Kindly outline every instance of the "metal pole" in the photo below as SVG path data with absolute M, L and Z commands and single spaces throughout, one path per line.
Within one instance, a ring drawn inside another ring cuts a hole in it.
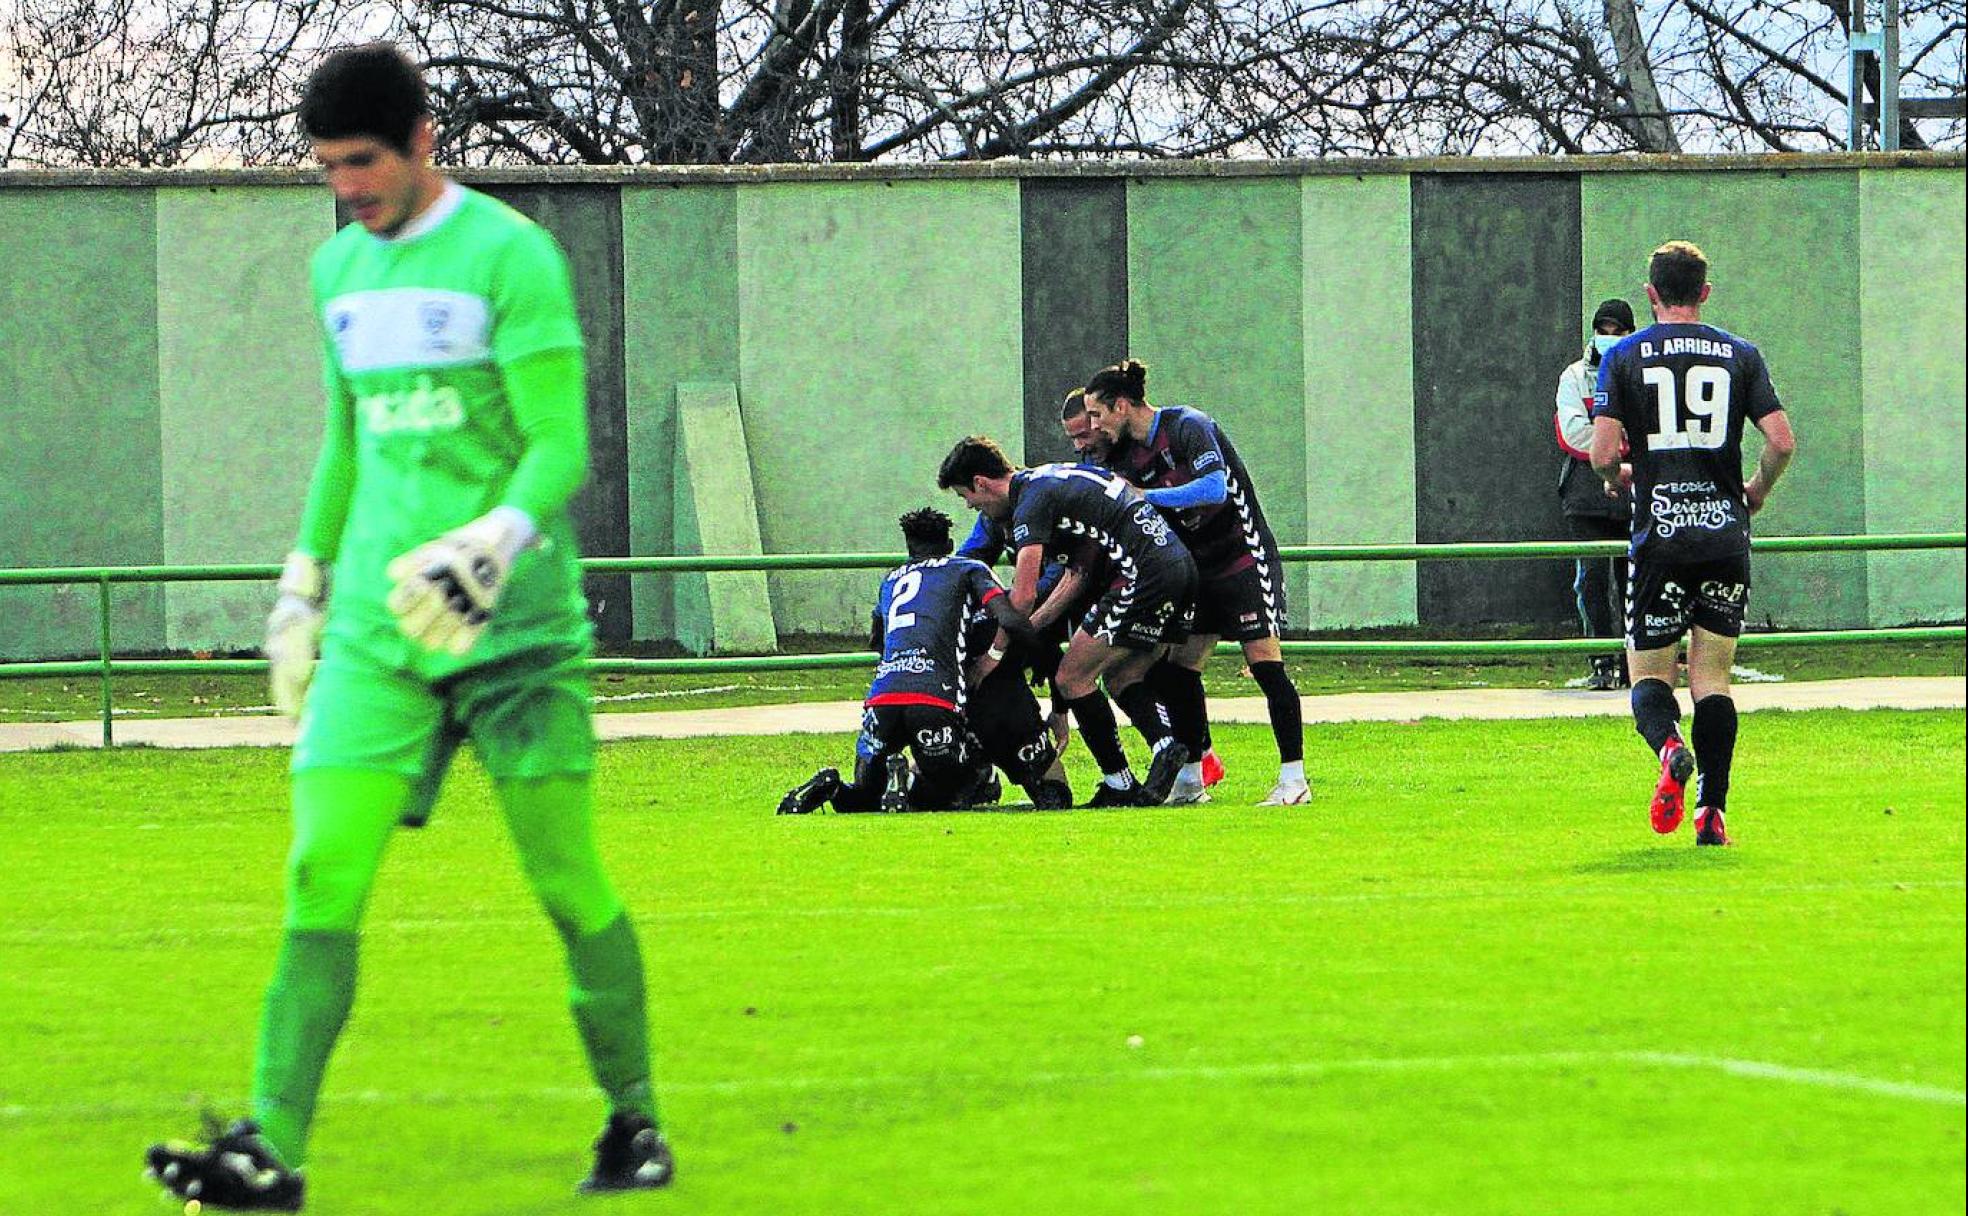
M 1880 147 L 1886 151 L 1898 151 L 1901 145 L 1900 132 L 1900 64 L 1898 0 L 1884 0 L 1883 21 L 1883 51 L 1881 63 L 1880 117 Z
M 1864 84 L 1864 66 L 1869 40 L 1865 28 L 1864 0 L 1856 0 L 1851 6 L 1851 18 L 1848 38 L 1848 151 L 1864 151 L 1866 146 L 1866 136 Z
M 99 605 L 100 617 L 99 650 L 101 686 L 102 743 L 105 748 L 113 746 L 113 719 L 111 677 L 111 582 L 106 576 L 99 581 Z

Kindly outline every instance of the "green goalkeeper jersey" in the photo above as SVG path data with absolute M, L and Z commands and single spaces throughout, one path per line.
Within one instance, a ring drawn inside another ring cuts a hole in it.
M 312 297 L 326 335 L 328 434 L 302 533 L 301 548 L 335 564 L 328 632 L 431 678 L 538 647 L 587 647 L 592 637 L 580 588 L 579 553 L 566 503 L 580 483 L 586 455 L 579 332 L 566 259 L 547 232 L 495 199 L 448 182 L 441 197 L 392 239 L 348 224 L 318 250 L 312 262 Z M 518 506 L 535 520 L 540 541 L 518 557 L 485 633 L 463 660 L 423 652 L 398 633 L 385 603 L 393 585 L 384 572 L 392 559 L 503 504 Z M 518 372 L 546 368 L 557 389 L 527 413 L 514 410 Z M 549 476 L 515 477 L 543 438 L 559 445 L 560 463 Z

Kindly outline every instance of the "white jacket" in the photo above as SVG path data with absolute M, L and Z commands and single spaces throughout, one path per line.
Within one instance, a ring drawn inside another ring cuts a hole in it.
M 1557 389 L 1555 422 L 1558 444 L 1570 457 L 1589 462 L 1593 431 L 1590 408 L 1596 389 L 1598 363 L 1582 358 L 1566 368 L 1561 375 Z

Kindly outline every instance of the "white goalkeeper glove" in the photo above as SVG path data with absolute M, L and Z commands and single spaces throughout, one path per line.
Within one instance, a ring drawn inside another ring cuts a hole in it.
M 311 555 L 295 551 L 287 556 L 278 585 L 279 597 L 268 619 L 264 652 L 269 662 L 269 683 L 273 702 L 279 713 L 297 719 L 318 653 L 318 642 L 324 621 L 326 568 Z
M 395 585 L 387 603 L 403 634 L 427 649 L 462 656 L 472 648 L 491 616 L 517 556 L 537 538 L 537 531 L 530 517 L 516 508 L 504 505 L 393 560 L 385 571 Z

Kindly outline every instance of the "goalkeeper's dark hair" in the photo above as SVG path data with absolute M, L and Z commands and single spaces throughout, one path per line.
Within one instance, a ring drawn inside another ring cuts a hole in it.
M 418 121 L 431 113 L 421 72 L 399 49 L 387 43 L 378 42 L 336 50 L 327 56 L 308 79 L 298 110 L 301 129 L 309 139 L 375 138 L 407 156 Z
M 938 487 L 942 489 L 971 488 L 977 477 L 997 478 L 1009 474 L 1014 467 L 996 442 L 984 436 L 967 436 L 956 445 L 941 463 L 938 476 Z
M 923 507 L 902 515 L 898 521 L 905 539 L 909 556 L 913 558 L 948 555 L 953 551 L 952 520 L 948 515 L 932 507 Z
M 1123 398 L 1136 402 L 1145 402 L 1147 367 L 1138 360 L 1128 359 L 1103 369 L 1090 379 L 1083 391 L 1088 400 L 1098 399 L 1104 403 Z
M 1083 386 L 1072 390 L 1066 395 L 1062 403 L 1060 417 L 1062 422 L 1068 421 L 1081 416 L 1085 413 L 1085 403 L 1087 390 Z

